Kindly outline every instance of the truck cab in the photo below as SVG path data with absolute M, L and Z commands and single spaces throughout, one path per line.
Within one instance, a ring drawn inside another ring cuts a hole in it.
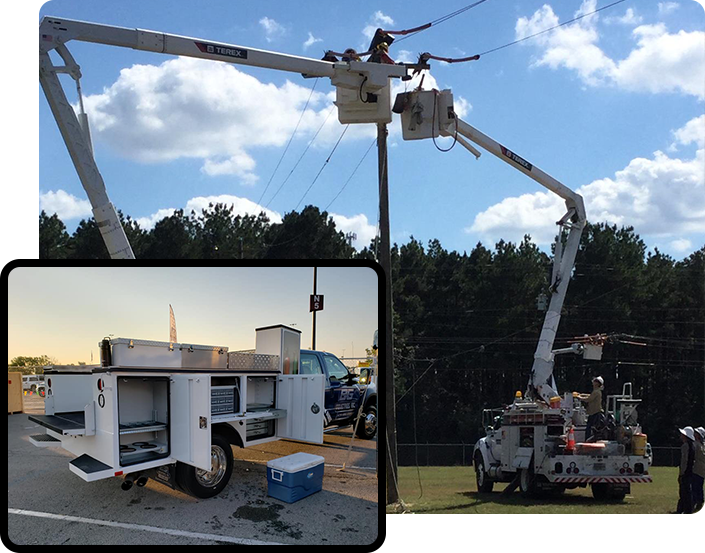
M 361 405 L 362 409 L 361 419 L 356 428 L 357 436 L 364 439 L 371 439 L 376 435 L 377 425 L 377 393 L 375 384 L 360 384 L 357 377 L 334 355 L 323 351 L 301 350 L 301 374 L 323 374 L 325 378 L 325 407 L 324 424 L 327 431 L 356 424 L 354 423 Z

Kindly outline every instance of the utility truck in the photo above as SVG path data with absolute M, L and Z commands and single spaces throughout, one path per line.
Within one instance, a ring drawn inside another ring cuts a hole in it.
M 30 436 L 30 441 L 37 447 L 59 446 L 76 456 L 69 464 L 70 471 L 88 482 L 121 476 L 123 490 L 145 485 L 150 478 L 200 498 L 214 497 L 226 486 L 233 470 L 232 446 L 250 447 L 281 439 L 318 443 L 323 443 L 324 413 L 324 375 L 301 371 L 300 331 L 283 325 L 257 328 L 255 352 L 229 352 L 227 347 L 107 337 L 101 343 L 101 364 L 93 366 L 56 366 L 45 371 L 47 389 L 44 415 L 30 415 L 28 419 L 45 428 L 45 433 Z
M 401 114 L 403 138 L 407 140 L 434 139 L 440 136 L 451 137 L 478 158 L 482 153 L 469 142 L 475 143 L 564 199 L 567 211 L 557 222 L 558 228 L 550 288 L 551 296 L 536 350 L 526 393 L 519 393 L 511 404 L 503 408 L 483 411 L 486 434 L 474 447 L 473 458 L 479 492 L 490 492 L 495 482 L 513 482 L 512 490 L 518 485 L 524 494 L 531 495 L 543 490 L 560 492 L 568 488 L 592 486 L 593 495 L 599 499 L 621 499 L 629 492 L 631 483 L 652 482 L 648 470 L 652 461 L 651 449 L 637 421 L 636 409 L 641 400 L 632 397 L 631 384 L 626 384 L 621 395 L 608 396 L 606 416 L 593 435 L 586 440 L 585 431 L 587 416 L 579 397 L 573 393 L 559 394 L 553 374 L 555 354 L 574 353 L 589 359 L 600 359 L 602 350 L 599 341 L 584 340 L 554 351 L 553 346 L 582 231 L 586 223 L 586 213 L 582 197 L 513 151 L 461 120 L 455 112 L 451 90 L 417 90 L 397 95 L 393 110 Z

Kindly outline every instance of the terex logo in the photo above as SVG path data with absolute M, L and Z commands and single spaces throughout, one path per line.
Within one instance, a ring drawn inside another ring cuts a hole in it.
M 532 171 L 532 164 L 527 161 L 514 153 L 510 150 L 500 145 L 502 153 L 513 161 L 521 166 L 528 171 Z
M 243 59 L 247 59 L 248 53 L 246 49 L 233 48 L 228 46 L 224 46 L 199 42 L 194 42 L 200 51 L 205 53 L 225 56 Z

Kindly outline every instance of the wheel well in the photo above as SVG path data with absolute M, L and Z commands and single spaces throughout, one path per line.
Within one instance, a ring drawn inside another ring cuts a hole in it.
M 220 423 L 212 426 L 212 434 L 218 434 L 222 436 L 232 445 L 237 446 L 241 448 L 244 447 L 242 440 L 238 432 L 230 425 L 226 423 Z
M 376 406 L 377 400 L 377 394 L 372 394 L 366 398 L 365 405 L 365 407 L 369 406 L 371 404 L 375 404 Z

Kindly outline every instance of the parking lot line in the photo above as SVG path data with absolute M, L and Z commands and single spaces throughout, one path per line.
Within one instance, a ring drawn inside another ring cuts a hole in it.
M 124 523 L 49 513 L 18 509 L 8 508 L 8 514 L 12 514 L 35 517 L 82 523 L 144 531 L 212 541 L 233 543 L 244 545 L 285 545 L 281 543 L 260 541 L 251 539 L 193 532 L 135 524 Z

